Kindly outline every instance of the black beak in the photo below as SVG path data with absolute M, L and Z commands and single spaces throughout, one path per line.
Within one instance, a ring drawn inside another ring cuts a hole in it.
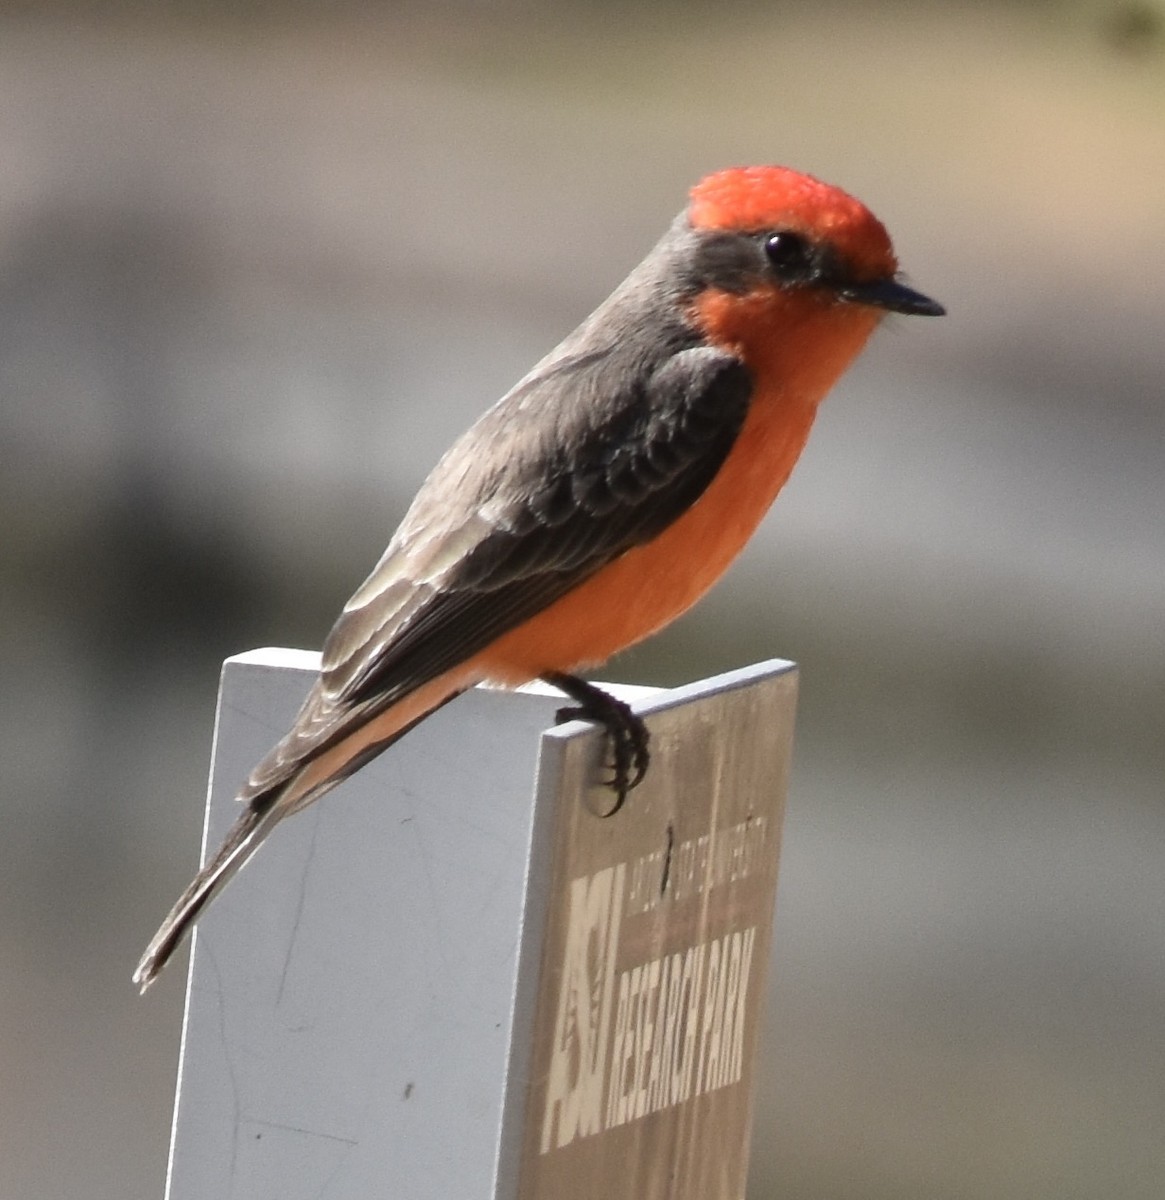
M 945 309 L 941 304 L 891 278 L 887 278 L 868 282 L 844 285 L 837 291 L 840 298 L 847 301 L 880 308 L 890 311 L 912 315 L 940 316 L 945 314 Z

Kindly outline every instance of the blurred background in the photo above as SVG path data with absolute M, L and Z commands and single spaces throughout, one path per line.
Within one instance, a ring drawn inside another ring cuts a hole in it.
M 0 5 L 0 1198 L 154 1200 L 162 1195 L 185 974 L 179 966 L 143 1001 L 128 979 L 141 948 L 195 865 L 220 660 L 258 644 L 318 647 L 339 606 L 374 562 L 413 491 L 448 442 L 591 309 L 655 241 L 698 176 L 728 164 L 781 161 L 845 186 L 883 217 L 913 282 L 949 306 L 944 321 L 890 321 L 825 406 L 801 466 L 741 564 L 696 614 L 611 667 L 606 677 L 666 685 L 778 655 L 803 665 L 796 768 L 788 814 L 750 1196 L 819 1200 L 1158 1198 L 1165 1190 L 1165 11 L 1158 0 L 1043 3 L 469 3 L 48 3 Z

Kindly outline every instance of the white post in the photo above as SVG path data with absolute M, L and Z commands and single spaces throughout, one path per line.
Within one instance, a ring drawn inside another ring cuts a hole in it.
M 568 1196 L 740 1198 L 743 1192 L 757 1019 L 764 983 L 795 696 L 795 668 L 776 661 L 669 692 L 622 689 L 652 729 L 652 769 L 618 814 L 604 819 L 597 781 L 603 736 L 582 722 L 553 727 L 562 697 L 548 689 L 471 691 L 441 710 L 322 801 L 287 821 L 202 919 L 192 955 L 167 1192 L 169 1200 L 559 1200 Z M 232 797 L 242 777 L 287 727 L 315 672 L 317 655 L 265 649 L 224 664 L 204 842 L 213 849 L 235 814 Z M 676 1161 L 691 1184 L 675 1186 Z

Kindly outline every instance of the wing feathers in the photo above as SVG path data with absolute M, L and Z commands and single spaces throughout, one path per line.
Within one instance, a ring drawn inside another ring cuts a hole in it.
M 673 354 L 648 377 L 624 374 L 593 354 L 528 380 L 495 407 L 445 457 L 423 487 L 381 562 L 349 602 L 325 644 L 321 677 L 288 736 L 256 770 L 247 789 L 252 796 L 288 781 L 301 764 L 407 693 L 472 657 L 631 547 L 653 538 L 695 502 L 720 468 L 742 426 L 751 393 L 751 376 L 740 360 L 712 348 L 692 347 Z M 554 430 L 553 446 L 545 445 L 546 429 Z

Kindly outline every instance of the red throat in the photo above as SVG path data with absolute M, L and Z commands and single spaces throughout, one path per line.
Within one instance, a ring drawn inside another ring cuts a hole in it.
M 819 402 L 862 349 L 884 314 L 870 307 L 839 302 L 830 297 L 796 291 L 787 294 L 772 288 L 761 288 L 743 295 L 717 290 L 705 291 L 694 304 L 693 319 L 709 342 L 736 355 L 748 365 L 756 379 L 763 381 L 752 408 L 778 407 L 785 421 L 796 422 L 795 414 L 804 410 L 810 422 Z

